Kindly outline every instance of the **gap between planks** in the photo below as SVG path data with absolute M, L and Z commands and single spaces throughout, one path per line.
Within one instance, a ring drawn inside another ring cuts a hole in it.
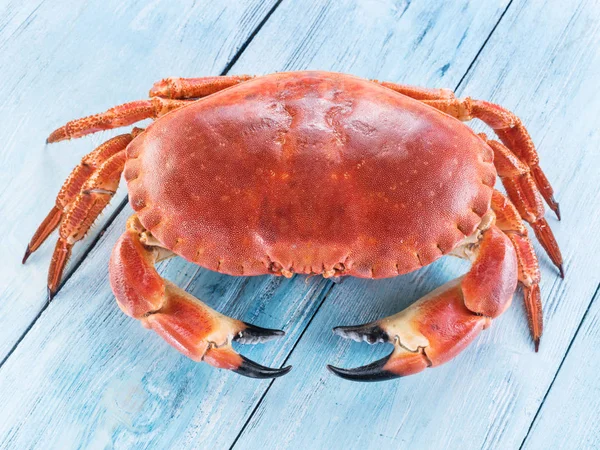
M 600 289 L 600 284 L 589 302 L 588 306 L 564 355 L 544 396 L 521 444 L 520 449 L 524 445 L 543 405 L 555 381 L 586 317 Z M 275 11 L 284 0 L 278 0 L 261 21 L 227 64 L 220 75 L 226 75 L 239 59 L 246 49 Z M 126 197 L 118 206 L 106 223 L 101 231 L 67 275 L 59 287 L 59 291 L 80 266 L 83 261 L 97 244 L 104 232 L 114 221 L 123 210 L 128 200 Z M 454 89 L 456 91 L 460 88 L 473 66 L 512 4 L 511 0 L 501 14 L 499 18 Z M 288 354 L 282 365 L 286 364 L 331 292 L 335 285 L 333 282 L 328 288 L 321 302 L 307 323 L 304 329 Z M 265 390 L 237 435 L 230 448 L 234 448 L 239 439 L 273 384 L 273 379 Z M 46 303 L 19 339 L 0 363 L 0 367 L 5 363 L 50 304 Z M 197 270 L 190 279 L 188 286 L 196 275 Z
M 500 15 L 498 20 L 485 40 L 466 70 L 454 89 L 454 92 L 458 91 L 462 84 L 465 79 L 472 69 L 473 66 L 477 60 L 490 39 L 495 32 L 498 26 L 504 17 L 506 13 L 512 4 L 514 0 L 510 0 L 505 9 Z
M 546 391 L 530 424 L 527 432 L 519 448 L 521 450 L 526 442 L 547 397 L 555 381 L 572 346 L 575 341 L 587 315 L 595 299 L 598 295 L 600 288 L 600 283 L 595 292 L 591 297 L 585 312 L 582 317 L 557 369 Z M 503 12 L 500 15 L 497 21 L 455 87 L 454 92 L 458 91 L 472 69 L 477 60 L 513 3 L 513 0 L 510 0 Z M 267 395 L 275 380 L 273 379 L 260 397 L 229 448 L 229 450 L 233 450 L 255 414 Z M 305 328 L 300 335 L 290 351 L 282 365 L 282 368 L 287 363 L 321 308 L 334 288 L 335 283 L 327 289 L 323 299 L 307 323 Z
M 305 327 L 300 334 L 298 338 L 290 350 L 290 351 L 280 366 L 284 368 L 290 358 L 314 319 L 337 283 L 331 282 L 330 283 L 326 290 L 320 303 L 308 321 Z M 260 397 L 233 441 L 229 449 L 232 450 L 248 425 L 267 394 L 276 379 L 276 378 L 270 380 L 269 384 Z
M 510 0 L 503 12 L 500 15 L 497 21 L 479 49 L 457 84 L 454 89 L 454 92 L 458 91 L 464 81 L 495 31 L 513 2 L 513 0 Z M 242 435 L 266 396 L 276 379 L 273 379 L 262 394 L 230 446 L 229 450 L 233 450 Z M 286 364 L 309 328 L 313 320 L 317 315 L 322 306 L 337 283 L 333 283 L 327 290 L 322 301 L 316 309 L 303 330 L 284 361 L 282 367 Z M 583 319 L 579 326 L 580 328 Z
M 522 450 L 525 445 L 547 398 L 558 376 L 569 353 L 579 334 L 581 328 L 590 310 L 600 291 L 600 283 L 599 283 L 579 323 L 573 336 L 553 377 L 540 403 L 524 437 L 518 450 Z

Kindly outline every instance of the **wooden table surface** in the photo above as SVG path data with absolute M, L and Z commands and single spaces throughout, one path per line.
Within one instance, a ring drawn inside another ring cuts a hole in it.
M 600 1 L 596 0 L 492 0 L 488 1 L 380 0 L 325 0 L 149 1 L 4 0 L 0 5 L 0 246 L 2 257 L 0 283 L 0 449 L 53 448 L 352 449 L 423 448 L 581 449 L 600 447 L 600 303 L 598 291 L 600 274 Z M 453 362 L 411 377 L 384 383 L 360 384 L 342 380 L 327 372 L 326 363 L 347 367 L 380 358 L 389 348 L 349 342 L 331 334 L 332 326 L 365 322 L 392 314 L 468 268 L 465 264 L 447 257 L 413 274 L 377 282 L 349 278 L 337 283 L 315 276 L 235 278 L 203 270 L 176 257 L 160 265 L 161 273 L 222 312 L 262 326 L 284 329 L 288 334 L 278 341 L 242 349 L 248 357 L 273 366 L 293 364 L 294 370 L 278 380 L 251 380 L 186 359 L 118 309 L 106 278 L 109 254 L 131 211 L 123 187 L 87 238 L 76 247 L 61 289 L 51 303 L 47 304 L 45 280 L 53 244 L 44 245 L 23 267 L 19 261 L 31 235 L 52 204 L 62 181 L 83 155 L 115 132 L 44 146 L 47 133 L 72 118 L 101 111 L 115 104 L 144 97 L 153 82 L 167 76 L 196 76 L 246 73 L 255 74 L 304 69 L 323 69 L 424 86 L 454 88 L 459 95 L 491 100 L 517 112 L 537 143 L 543 167 L 555 187 L 563 215 L 562 223 L 547 215 L 565 256 L 566 279 L 562 282 L 539 246 L 546 327 L 539 354 L 534 354 L 521 301 L 517 302 Z

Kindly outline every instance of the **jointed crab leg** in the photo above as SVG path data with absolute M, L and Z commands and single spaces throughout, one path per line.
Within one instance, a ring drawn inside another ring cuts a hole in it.
M 53 143 L 68 139 L 81 137 L 98 131 L 112 129 L 133 124 L 136 122 L 149 118 L 156 118 L 185 105 L 191 101 L 181 100 L 172 100 L 155 97 L 151 99 L 135 101 L 116 106 L 107 110 L 105 112 L 70 121 L 63 126 L 53 131 L 47 139 L 47 143 Z
M 156 83 L 150 91 L 151 99 L 134 101 L 113 107 L 104 112 L 71 121 L 51 133 L 47 140 L 48 144 L 64 140 L 81 137 L 98 131 L 112 129 L 133 124 L 139 121 L 150 118 L 157 118 L 173 110 L 195 101 L 194 99 L 187 100 L 185 99 L 203 97 L 235 85 L 251 78 L 249 75 L 236 76 L 211 77 L 197 78 L 168 78 Z
M 118 184 L 126 158 L 124 150 L 132 139 L 143 130 L 135 127 L 132 132 L 115 137 L 106 142 L 82 159 L 81 163 L 75 168 L 65 182 L 57 197 L 56 204 L 38 228 L 30 242 L 23 258 L 23 264 L 28 258 L 60 224 L 60 236 L 53 255 L 48 278 L 48 289 L 50 299 L 55 294 L 74 242 L 82 238 L 100 213 L 108 203 Z M 250 76 L 241 76 L 196 78 L 192 79 L 172 78 L 163 80 L 155 84 L 150 94 L 154 98 L 131 102 L 111 108 L 105 112 L 71 121 L 51 133 L 47 140 L 48 143 L 79 137 L 102 130 L 110 129 L 132 124 L 143 119 L 159 117 L 169 112 L 195 101 L 182 98 L 205 96 L 247 80 Z
M 75 167 L 62 186 L 56 198 L 55 206 L 51 210 L 37 230 L 28 245 L 22 262 L 25 263 L 31 253 L 35 252 L 60 223 L 64 213 L 69 209 L 72 203 L 80 192 L 83 185 L 95 171 L 99 168 L 102 163 L 115 154 L 125 149 L 133 137 L 133 133 L 129 133 L 117 136 L 105 142 L 84 157 L 79 164 Z
M 509 197 L 516 208 L 521 218 L 528 222 L 532 227 L 537 237 L 552 261 L 560 271 L 560 275 L 564 278 L 563 259 L 558 245 L 550 227 L 544 217 L 544 210 L 543 201 L 527 166 L 519 160 L 504 145 L 497 141 L 490 140 L 482 133 L 480 135 L 494 151 L 494 163 Z
M 358 381 L 379 381 L 414 374 L 428 367 L 437 366 L 452 359 L 470 343 L 481 331 L 489 326 L 492 319 L 503 313 L 510 304 L 517 284 L 518 267 L 515 249 L 507 236 L 496 226 L 481 230 L 479 240 L 472 249 L 475 260 L 469 273 L 437 289 L 396 315 L 361 326 L 339 327 L 333 330 L 339 335 L 359 341 L 378 342 L 388 342 L 395 345 L 390 355 L 369 365 L 352 369 L 344 369 L 328 366 L 331 371 L 343 378 Z
M 207 96 L 253 78 L 252 76 L 246 75 L 240 75 L 238 76 L 219 76 L 195 78 L 179 78 L 177 77 L 167 78 L 155 83 L 149 93 L 150 97 L 159 97 L 173 99 L 180 99 L 199 98 Z
M 424 100 L 425 103 L 461 120 L 467 121 L 477 117 L 493 129 L 503 143 L 522 161 L 529 167 L 536 185 L 546 202 L 555 213 L 560 221 L 560 212 L 559 205 L 555 199 L 553 190 L 547 178 L 539 165 L 539 158 L 531 137 L 519 118 L 514 114 L 501 106 L 485 101 L 468 98 L 463 99 L 451 98 L 442 98 L 435 100 Z
M 121 309 L 128 315 L 141 321 L 144 326 L 153 330 L 183 354 L 196 361 L 204 361 L 215 367 L 231 370 L 243 375 L 255 378 L 274 378 L 286 374 L 292 367 L 275 369 L 262 366 L 240 355 L 231 346 L 232 339 L 241 343 L 250 343 L 263 342 L 284 335 L 283 331 L 262 328 L 227 317 L 210 308 L 199 300 L 173 284 L 161 278 L 153 264 L 163 257 L 165 251 L 143 227 L 136 216 L 132 216 L 127 223 L 127 229 L 116 244 L 111 257 L 109 269 L 111 286 Z
M 82 239 L 98 216 L 108 204 L 117 189 L 126 159 L 125 151 L 121 151 L 107 159 L 93 175 L 84 183 L 80 192 L 75 199 L 60 225 L 59 230 L 59 237 L 52 258 L 48 275 L 48 289 L 50 299 L 54 295 L 62 278 L 62 274 L 74 243 Z
M 50 300 L 57 290 L 66 264 L 70 256 L 73 245 L 78 240 L 82 239 L 100 213 L 109 202 L 117 188 L 126 158 L 125 148 L 133 138 L 144 130 L 135 127 L 130 133 L 117 136 L 104 143 L 84 157 L 79 165 L 74 169 L 65 182 L 57 197 L 55 205 L 35 233 L 28 245 L 22 263 L 44 242 L 54 229 L 60 225 L 59 236 L 52 258 L 48 276 L 48 292 Z
M 484 122 L 493 129 L 507 147 L 523 162 L 530 168 L 536 185 L 547 203 L 560 220 L 560 213 L 559 206 L 555 199 L 553 190 L 547 178 L 539 165 L 539 158 L 529 134 L 518 117 L 501 106 L 488 102 L 469 98 L 457 99 L 452 91 L 448 89 L 423 88 L 389 82 L 381 82 L 372 80 L 382 85 L 402 94 L 421 101 L 463 121 L 467 121 L 477 118 Z
M 382 81 L 382 85 L 410 97 L 421 101 L 463 121 L 478 118 L 492 128 L 505 145 L 497 141 L 487 139 L 484 133 L 479 135 L 494 149 L 494 163 L 510 198 L 517 208 L 523 219 L 530 223 L 538 239 L 564 279 L 564 273 L 562 256 L 555 238 L 544 216 L 544 210 L 541 195 L 560 220 L 560 208 L 554 197 L 553 189 L 539 165 L 539 158 L 529 134 L 519 118 L 511 112 L 496 104 L 468 98 L 458 100 L 450 90 L 442 89 L 421 88 Z
M 538 261 L 527 231 L 515 206 L 503 195 L 497 191 L 493 191 L 491 206 L 496 216 L 496 226 L 506 234 L 515 248 L 518 262 L 518 278 L 523 287 L 524 298 L 530 331 L 535 345 L 535 350 L 538 351 L 540 340 L 543 330 L 543 320 L 540 289 L 539 287 L 540 273 Z

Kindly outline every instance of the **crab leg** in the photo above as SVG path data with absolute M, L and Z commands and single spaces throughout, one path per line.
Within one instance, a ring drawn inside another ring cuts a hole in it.
M 139 121 L 150 118 L 157 118 L 173 110 L 186 105 L 191 101 L 187 100 L 173 100 L 156 97 L 148 100 L 140 100 L 127 103 L 110 108 L 105 112 L 70 121 L 68 123 L 52 132 L 47 139 L 47 143 L 53 143 L 68 139 L 81 137 L 99 131 L 112 129 L 132 124 Z
M 204 361 L 213 366 L 230 370 L 249 377 L 258 378 L 274 378 L 286 374 L 292 367 L 275 369 L 262 366 L 238 354 L 230 345 L 233 340 L 243 343 L 252 343 L 263 342 L 284 335 L 283 331 L 262 328 L 225 316 L 210 308 L 199 300 L 173 284 L 161 278 L 154 266 L 155 262 L 163 258 L 166 250 L 144 229 L 136 216 L 132 216 L 127 223 L 127 228 L 116 244 L 111 257 L 109 268 L 111 286 L 120 308 L 128 315 L 141 321 L 143 326 L 153 330 L 172 346 L 188 357 L 196 361 Z
M 88 154 L 82 158 L 81 162 L 75 167 L 62 186 L 56 198 L 55 205 L 38 228 L 28 245 L 22 262 L 25 263 L 29 256 L 38 249 L 47 238 L 59 225 L 65 212 L 69 209 L 75 199 L 80 192 L 84 184 L 96 170 L 100 167 L 102 163 L 115 154 L 125 149 L 134 136 L 141 132 L 141 129 L 137 128 L 132 131 L 134 132 L 117 136 L 105 142 Z
M 408 85 L 404 85 L 386 81 L 370 80 L 372 81 L 397 92 L 417 100 L 424 100 L 453 99 L 456 97 L 451 89 L 438 88 L 440 89 L 432 88 L 428 88 Z
M 531 137 L 519 118 L 514 114 L 501 106 L 485 101 L 468 98 L 463 99 L 451 98 L 441 98 L 433 100 L 423 100 L 423 102 L 462 121 L 467 121 L 477 118 L 481 120 L 493 129 L 503 143 L 523 162 L 529 167 L 535 183 L 546 202 L 555 213 L 560 221 L 560 211 L 558 202 L 554 199 L 554 192 L 547 178 L 539 165 L 539 158 Z
M 380 82 L 376 80 L 371 80 L 402 94 L 421 101 L 463 121 L 467 121 L 478 118 L 492 128 L 506 146 L 520 158 L 530 169 L 537 187 L 541 192 L 544 199 L 560 220 L 560 213 L 559 206 L 555 199 L 553 190 L 547 178 L 539 165 L 539 157 L 529 134 L 519 118 L 511 112 L 500 106 L 492 103 L 468 98 L 464 99 L 457 99 L 452 91 L 448 89 L 441 89 L 425 88 L 388 82 Z
M 240 75 L 238 76 L 218 76 L 195 78 L 183 78 L 173 77 L 164 79 L 154 84 L 149 93 L 150 97 L 159 97 L 171 99 L 180 99 L 199 98 L 207 96 L 253 78 L 252 76 L 246 75 Z
M 150 92 L 151 99 L 134 101 L 113 107 L 104 112 L 86 117 L 73 120 L 52 132 L 47 139 L 48 144 L 64 140 L 81 137 L 98 131 L 112 129 L 133 124 L 139 121 L 150 118 L 157 118 L 173 110 L 184 106 L 192 102 L 197 98 L 206 96 L 235 85 L 252 78 L 246 75 L 230 76 L 195 78 L 168 78 L 154 84 Z
M 494 140 L 489 140 L 482 132 L 481 136 L 494 151 L 494 163 L 508 195 L 521 217 L 531 225 L 535 234 L 552 261 L 560 271 L 560 275 L 564 278 L 563 259 L 558 245 L 550 227 L 544 217 L 544 210 L 543 201 L 532 177 L 529 168 L 502 144 Z
M 496 225 L 479 232 L 479 239 L 473 248 L 474 264 L 465 276 L 452 281 L 435 290 L 398 314 L 365 325 L 335 328 L 334 332 L 340 336 L 360 341 L 393 343 L 394 349 L 388 356 L 371 364 L 353 369 L 345 369 L 328 366 L 331 371 L 343 378 L 358 381 L 377 381 L 395 378 L 420 372 L 426 368 L 440 365 L 453 358 L 471 343 L 476 336 L 509 307 L 517 283 L 518 269 L 516 251 L 509 239 Z
M 493 191 L 491 206 L 496 216 L 496 226 L 506 234 L 515 248 L 518 262 L 518 279 L 522 286 L 530 331 L 535 344 L 535 350 L 538 351 L 540 340 L 543 330 L 543 319 L 540 290 L 539 286 L 540 276 L 539 264 L 532 244 L 528 236 L 527 230 L 522 221 L 518 211 L 508 198 L 497 191 Z
M 50 300 L 57 290 L 65 267 L 71 253 L 74 243 L 82 239 L 101 212 L 109 203 L 117 189 L 126 159 L 126 154 L 123 149 L 106 160 L 83 185 L 66 214 L 59 227 L 59 237 L 52 258 L 48 275 L 48 291 Z

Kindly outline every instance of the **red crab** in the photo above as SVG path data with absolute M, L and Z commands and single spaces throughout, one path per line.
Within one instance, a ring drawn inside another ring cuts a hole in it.
M 191 79 L 169 78 L 156 83 L 150 92 L 151 99 L 132 102 L 71 122 L 51 133 L 48 143 L 127 125 L 149 117 L 159 119 L 147 128 L 114 137 L 83 158 L 62 187 L 54 207 L 29 243 L 24 260 L 59 226 L 59 238 L 50 267 L 48 285 L 50 296 L 55 292 L 74 243 L 81 240 L 114 193 L 124 171 L 131 205 L 135 211 L 113 251 L 109 266 L 111 286 L 121 309 L 155 331 L 187 357 L 256 378 L 277 377 L 290 370 L 263 367 L 234 352 L 231 341 L 258 342 L 283 334 L 223 316 L 172 283 L 161 278 L 153 266 L 157 261 L 177 255 L 211 270 L 238 276 L 312 274 L 382 278 L 409 273 L 449 253 L 473 261 L 469 273 L 440 287 L 400 313 L 366 325 L 335 328 L 339 335 L 372 343 L 384 341 L 395 345 L 390 355 L 367 366 L 351 369 L 330 368 L 334 373 L 352 380 L 381 380 L 412 374 L 452 359 L 509 306 L 518 282 L 522 283 L 530 330 L 537 350 L 542 330 L 538 262 L 522 219 L 528 222 L 562 276 L 562 256 L 544 216 L 543 198 L 559 217 L 551 186 L 539 166 L 535 147 L 519 118 L 502 107 L 485 101 L 456 98 L 450 90 L 420 88 L 320 71 L 305 71 L 258 76 L 228 76 Z M 495 131 L 501 141 L 491 140 L 460 122 L 480 118 Z M 498 174 L 503 182 L 507 196 L 494 189 Z

